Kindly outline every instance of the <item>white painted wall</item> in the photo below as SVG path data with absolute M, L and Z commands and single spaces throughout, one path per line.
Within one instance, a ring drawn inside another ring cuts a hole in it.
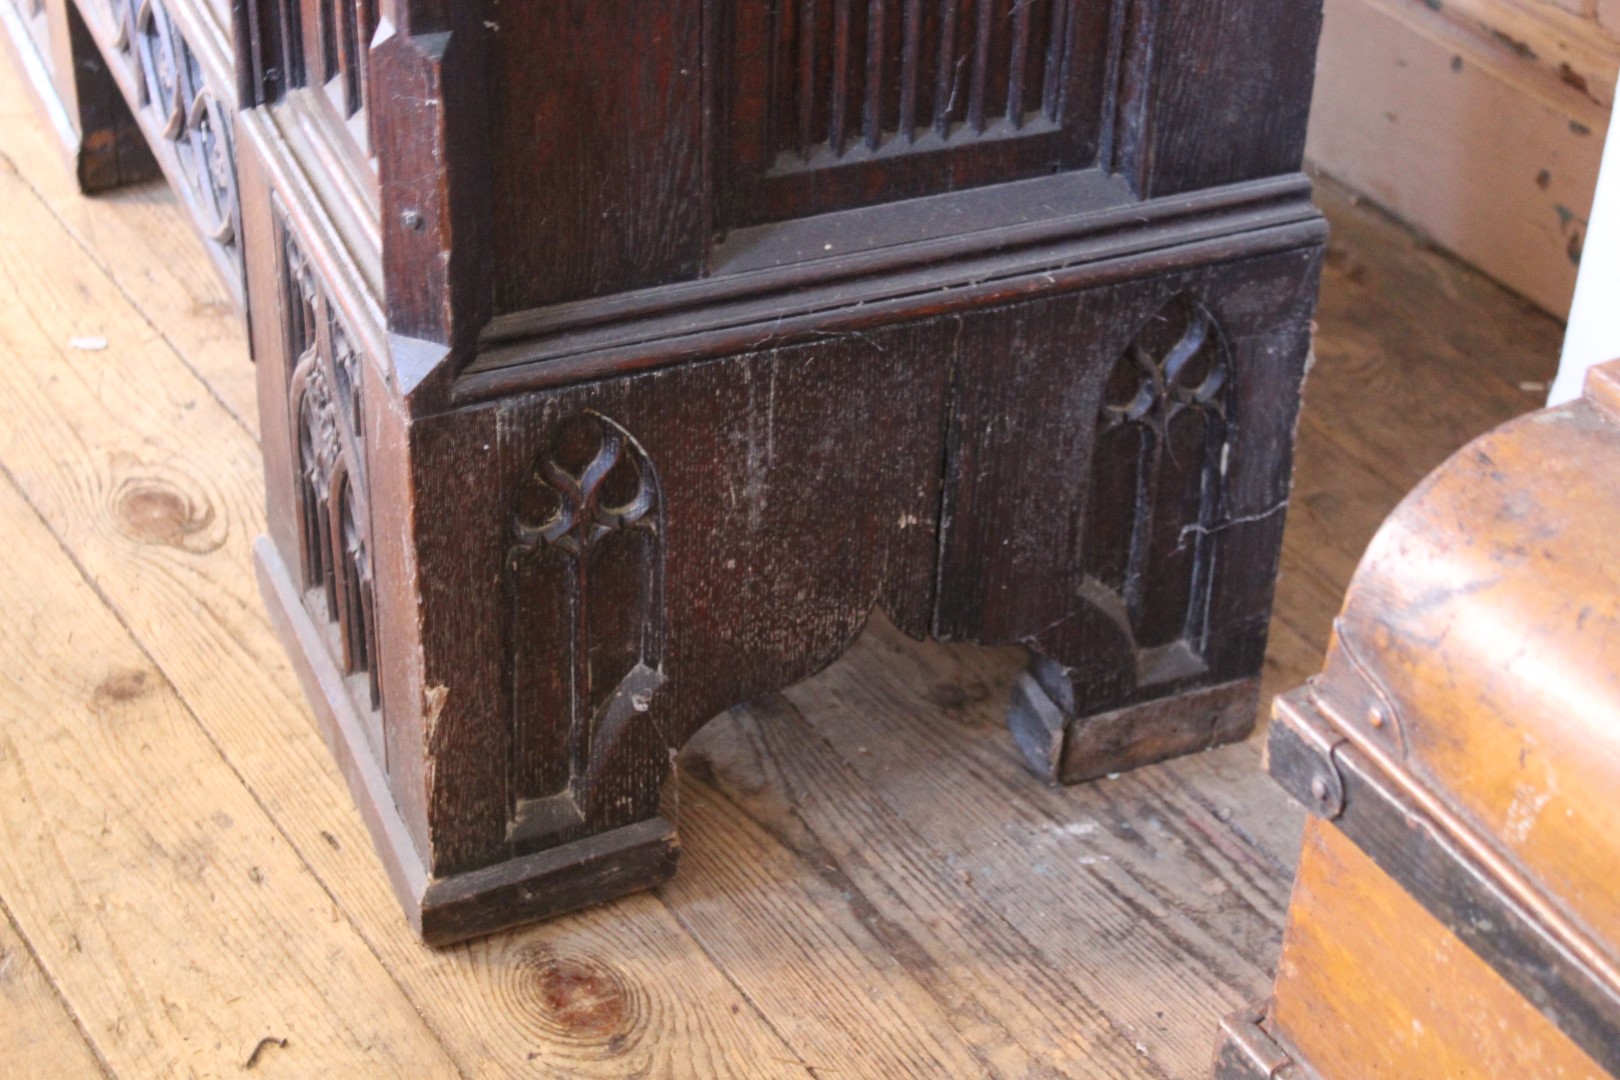
M 1593 365 L 1620 358 L 1620 138 L 1611 130 L 1604 152 L 1577 281 L 1558 375 L 1551 392 L 1548 404 L 1557 405 L 1580 395 L 1586 370 Z
M 1306 156 L 1315 167 L 1418 229 L 1425 236 L 1561 319 L 1567 318 L 1577 275 L 1576 258 L 1588 219 L 1620 60 L 1620 44 L 1592 21 L 1592 0 L 1327 0 Z

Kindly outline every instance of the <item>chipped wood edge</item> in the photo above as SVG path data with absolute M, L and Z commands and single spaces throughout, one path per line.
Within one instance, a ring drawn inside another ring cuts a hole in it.
M 369 745 L 361 718 L 355 712 L 340 675 L 273 544 L 263 536 L 254 544 L 254 563 L 266 608 L 316 715 L 319 726 L 371 834 L 378 855 L 412 930 L 428 945 L 445 945 L 612 900 L 660 884 L 674 875 L 680 849 L 673 822 L 663 815 L 556 848 L 457 875 L 431 880 Z

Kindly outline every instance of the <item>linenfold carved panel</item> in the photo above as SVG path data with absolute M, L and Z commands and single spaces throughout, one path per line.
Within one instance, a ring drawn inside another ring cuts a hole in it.
M 334 101 L 345 118 L 354 116 L 365 108 L 370 91 L 367 50 L 378 25 L 377 0 L 315 0 L 313 12 L 309 3 L 304 4 L 304 15 L 317 36 L 312 43 L 318 50 L 319 65 L 309 65 L 307 58 L 302 66 L 306 72 L 314 71 L 321 82 L 331 88 Z
M 1159 310 L 1120 356 L 1110 374 L 1096 425 L 1086 523 L 1084 596 L 1113 620 L 1135 648 L 1138 685 L 1193 675 L 1202 670 L 1208 600 L 1213 574 L 1213 529 L 1220 516 L 1228 451 L 1226 402 L 1231 380 L 1230 354 L 1210 313 L 1193 298 L 1181 295 Z
M 1120 42 L 1115 0 L 733 0 L 732 21 L 738 53 L 729 108 L 735 161 L 733 224 L 866 203 L 875 189 L 857 176 L 846 182 L 806 176 L 902 158 L 932 158 L 910 184 L 895 188 L 891 170 L 885 198 L 935 193 L 1084 166 L 1096 158 L 1118 69 Z
M 663 633 L 661 495 L 654 467 L 630 434 L 606 416 L 588 411 L 561 422 L 523 480 L 515 505 L 507 569 L 510 592 L 513 716 L 512 839 L 533 839 L 580 823 L 593 796 L 593 769 L 629 724 L 648 723 L 651 698 L 662 683 Z
M 1067 24 L 1073 0 L 1025 0 L 1002 4 L 946 0 L 775 0 L 773 17 L 777 24 L 774 89 L 778 151 L 809 161 L 824 151 L 836 158 L 857 142 L 874 151 L 893 138 L 913 141 L 927 131 L 944 140 L 982 135 L 992 124 L 1004 122 L 1014 129 L 1057 122 Z
M 364 476 L 364 433 L 359 392 L 359 359 L 338 316 L 292 234 L 283 228 L 282 252 L 288 299 L 285 330 L 290 372 L 288 391 L 294 439 L 303 586 L 313 611 L 336 625 L 338 658 L 344 675 L 364 675 L 363 703 L 373 710 L 381 709 L 377 629 Z

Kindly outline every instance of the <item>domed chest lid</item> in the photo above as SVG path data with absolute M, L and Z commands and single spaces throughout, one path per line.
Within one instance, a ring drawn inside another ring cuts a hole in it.
M 1514 870 L 1613 961 L 1620 956 L 1620 668 L 1620 422 L 1619 363 L 1596 372 L 1584 401 L 1523 417 L 1472 443 L 1423 483 L 1390 518 L 1372 544 L 1352 585 L 1322 676 L 1313 682 L 1309 699 L 1343 736 L 1421 803 L 1441 808 L 1467 838 Z

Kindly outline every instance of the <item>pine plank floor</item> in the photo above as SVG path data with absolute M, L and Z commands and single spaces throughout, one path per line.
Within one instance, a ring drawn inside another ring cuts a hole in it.
M 247 553 L 263 519 L 252 375 L 242 327 L 168 191 L 151 184 L 88 200 L 78 195 L 8 65 L 0 64 L 0 756 L 0 1076 L 797 1076 L 1198 1077 L 1206 1074 L 1218 1017 L 1267 992 L 1303 819 L 1259 770 L 1259 739 L 1076 789 L 1046 789 L 1023 772 L 1001 722 L 1018 652 L 912 643 L 878 618 L 844 660 L 813 680 L 715 719 L 681 755 L 682 872 L 658 892 L 444 951 L 413 942 L 256 597 Z M 1379 521 L 1422 475 L 1474 435 L 1537 404 L 1556 363 L 1560 326 L 1331 187 L 1320 194 L 1334 224 L 1266 679 L 1267 694 L 1298 684 L 1317 666 L 1346 583 Z

